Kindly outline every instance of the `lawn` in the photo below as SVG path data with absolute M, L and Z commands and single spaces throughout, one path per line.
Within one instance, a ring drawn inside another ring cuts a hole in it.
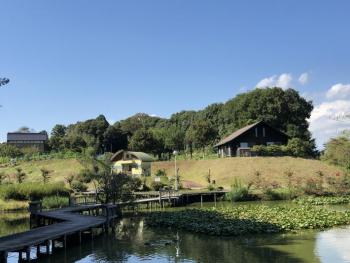
M 203 188 L 207 186 L 206 176 L 210 168 L 211 179 L 216 181 L 216 185 L 229 188 L 235 177 L 239 177 L 244 181 L 254 174 L 257 170 L 262 174 L 260 175 L 272 181 L 276 181 L 282 184 L 286 184 L 286 177 L 284 173 L 287 171 L 292 171 L 295 177 L 299 177 L 305 179 L 313 177 L 320 171 L 325 175 L 330 176 L 343 173 L 341 169 L 327 164 L 318 160 L 288 157 L 242 157 L 238 158 L 232 158 L 201 160 L 181 160 L 177 162 L 179 173 L 181 180 L 186 181 L 194 182 L 201 185 Z M 174 161 L 170 162 L 154 162 L 152 168 L 152 172 L 154 173 L 159 169 L 164 169 L 168 177 L 169 176 L 174 176 Z
M 288 170 L 293 172 L 295 177 L 299 177 L 305 179 L 315 176 L 317 172 L 321 171 L 325 175 L 343 174 L 340 169 L 317 160 L 287 157 L 250 157 L 244 158 L 239 158 L 210 159 L 206 160 L 181 160 L 177 162 L 179 170 L 180 177 L 182 181 L 195 186 L 194 188 L 207 187 L 206 177 L 210 168 L 211 178 L 216 181 L 216 185 L 229 188 L 235 177 L 239 177 L 244 181 L 257 171 L 264 177 L 282 184 L 286 183 L 286 176 L 283 174 Z M 28 175 L 26 181 L 33 182 L 38 182 L 42 181 L 40 169 L 44 168 L 52 171 L 50 182 L 55 182 L 64 181 L 65 177 L 71 174 L 76 174 L 83 168 L 77 159 L 52 159 L 54 160 L 34 161 L 24 162 L 14 167 L 1 167 L 0 171 L 10 175 L 15 173 L 15 168 L 20 167 Z M 174 161 L 164 161 L 162 162 L 154 162 L 152 166 L 153 175 L 158 169 L 164 169 L 168 177 L 174 177 Z M 154 180 L 150 178 L 148 181 Z

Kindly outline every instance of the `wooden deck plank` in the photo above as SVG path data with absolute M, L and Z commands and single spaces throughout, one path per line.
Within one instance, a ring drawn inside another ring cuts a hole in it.
M 65 235 L 68 235 L 102 225 L 106 222 L 107 218 L 99 216 L 89 216 L 76 213 L 87 209 L 100 208 L 101 205 L 90 206 L 74 207 L 51 211 L 37 213 L 37 215 L 62 221 L 62 222 L 40 227 L 12 235 L 6 236 L 0 238 L 0 251 L 16 251 L 24 249 L 27 247 L 37 245 L 49 240 L 53 240 Z

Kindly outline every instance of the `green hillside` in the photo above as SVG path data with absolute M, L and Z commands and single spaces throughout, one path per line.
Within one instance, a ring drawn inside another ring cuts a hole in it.
M 252 176 L 254 172 L 259 171 L 263 177 L 284 185 L 286 179 L 284 173 L 287 171 L 292 171 L 295 177 L 299 177 L 304 180 L 315 176 L 317 172 L 321 171 L 326 176 L 334 176 L 338 173 L 343 173 L 340 169 L 329 165 L 323 162 L 316 160 L 287 157 L 249 157 L 247 158 L 231 158 L 203 160 L 182 160 L 177 162 L 179 169 L 179 173 L 184 184 L 189 184 L 195 187 L 207 187 L 206 177 L 210 168 L 212 180 L 215 180 L 217 185 L 227 188 L 231 185 L 235 177 L 239 177 L 244 180 Z M 28 175 L 26 181 L 41 181 L 40 169 L 44 168 L 52 171 L 51 176 L 51 182 L 63 181 L 66 176 L 72 174 L 76 174 L 83 168 L 79 162 L 75 159 L 55 159 L 51 160 L 24 162 L 14 167 L 4 167 L 0 168 L 0 172 L 11 175 L 15 174 L 15 168 L 20 167 Z M 163 162 L 154 162 L 152 168 L 153 175 L 158 169 L 164 169 L 168 177 L 174 177 L 174 161 L 165 161 Z
M 181 180 L 199 183 L 203 187 L 207 186 L 206 177 L 210 169 L 211 178 L 216 181 L 217 185 L 227 188 L 231 185 L 235 177 L 238 177 L 244 180 L 249 178 L 257 171 L 261 172 L 262 177 L 275 181 L 281 184 L 285 184 L 286 180 L 285 171 L 292 171 L 295 177 L 299 177 L 304 180 L 315 176 L 317 172 L 321 171 L 326 176 L 334 176 L 338 173 L 343 173 L 340 169 L 317 160 L 288 157 L 242 157 L 240 158 L 231 158 L 204 160 L 182 160 L 177 162 L 178 167 Z M 153 165 L 153 172 L 159 169 L 165 169 L 167 176 L 174 176 L 175 171 L 174 166 L 174 162 L 155 162 Z

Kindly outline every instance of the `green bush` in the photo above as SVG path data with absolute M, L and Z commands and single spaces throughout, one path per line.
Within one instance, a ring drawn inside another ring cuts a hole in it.
M 0 144 L 0 157 L 15 158 L 23 155 L 23 154 L 20 149 L 19 149 L 16 147 L 15 146 L 3 143 L 4 144 Z
M 152 181 L 151 184 L 151 189 L 155 190 L 153 191 L 158 191 L 162 189 L 162 188 L 166 185 L 161 182 Z
M 155 176 L 159 177 L 166 176 L 166 173 L 165 169 L 159 169 L 155 172 Z
M 49 197 L 44 197 L 42 201 L 43 208 L 49 209 L 54 208 L 60 208 L 69 206 L 69 197 L 55 196 L 47 196 Z
M 263 199 L 268 200 L 272 200 L 270 201 L 277 200 L 288 200 L 293 198 L 294 197 L 292 191 L 288 189 L 274 189 L 268 188 L 265 192 L 264 190 L 264 195 Z
M 50 184 L 34 183 L 24 183 L 20 184 L 14 184 L 0 185 L 0 195 L 1 199 L 7 200 L 11 199 L 16 200 L 35 200 L 42 199 L 49 196 L 69 196 L 69 189 L 65 188 L 64 183 L 54 183 Z
M 78 192 L 83 192 L 87 191 L 87 186 L 83 183 L 79 181 L 73 181 L 71 184 L 71 188 L 72 186 L 73 191 Z
M 231 191 L 226 194 L 225 198 L 230 201 L 234 202 L 241 201 L 245 201 L 253 199 L 249 193 L 249 191 L 248 187 L 243 185 L 239 179 L 235 178 L 234 181 L 234 182 L 231 186 Z

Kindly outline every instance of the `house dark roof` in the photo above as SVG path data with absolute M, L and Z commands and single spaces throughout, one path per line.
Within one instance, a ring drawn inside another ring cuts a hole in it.
M 263 121 L 259 121 L 257 122 L 252 124 L 244 127 L 234 132 L 230 135 L 226 137 L 217 143 L 214 147 L 217 147 L 225 144 L 235 139 L 239 136 L 246 132 L 257 125 L 261 123 L 263 123 L 268 126 L 277 131 L 283 134 L 288 137 L 286 134 L 274 128 L 267 124 Z
M 141 152 L 127 151 L 121 150 L 117 152 L 111 157 L 111 161 L 116 161 L 118 156 L 124 152 L 133 156 L 137 159 L 138 159 L 144 162 L 150 162 L 154 161 L 153 157 L 147 154 L 148 153 Z
M 12 133 L 8 133 L 7 136 L 7 141 L 44 141 L 48 140 L 48 137 L 46 133 L 26 133 L 14 132 Z

